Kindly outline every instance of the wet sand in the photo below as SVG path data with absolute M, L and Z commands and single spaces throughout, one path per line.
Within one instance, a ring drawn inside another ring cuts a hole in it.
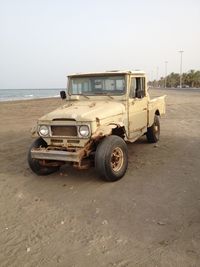
M 148 144 L 144 136 L 135 143 L 128 145 L 129 153 L 129 168 L 124 178 L 116 183 L 107 183 L 99 180 L 94 169 L 79 171 L 66 166 L 56 173 L 46 177 L 38 177 L 29 170 L 27 163 L 27 152 L 32 140 L 30 133 L 31 128 L 39 117 L 62 104 L 61 99 L 48 99 L 10 102 L 0 103 L 0 117 L 1 121 L 0 136 L 1 143 L 0 148 L 0 241 L 0 266 L 65 266 L 69 267 L 102 266 L 115 266 L 120 267 L 131 266 L 183 266 L 200 266 L 200 91 L 156 90 L 151 90 L 151 96 L 167 94 L 167 115 L 161 119 L 161 138 L 158 145 Z

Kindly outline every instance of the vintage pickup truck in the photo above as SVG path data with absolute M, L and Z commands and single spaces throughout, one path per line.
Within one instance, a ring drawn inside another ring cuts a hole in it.
M 71 162 L 73 166 L 82 169 L 94 165 L 97 171 L 102 178 L 107 181 L 116 181 L 123 177 L 128 167 L 128 155 L 126 142 L 133 142 L 145 134 L 149 143 L 154 143 L 159 140 L 160 130 L 159 116 L 165 113 L 165 95 L 151 100 L 148 93 L 147 86 L 147 79 L 144 71 L 108 71 L 98 73 L 81 73 L 68 76 L 68 84 L 66 92 L 61 90 L 60 95 L 64 102 L 62 106 L 55 110 L 40 118 L 32 131 L 32 135 L 37 138 L 30 147 L 28 154 L 28 163 L 33 172 L 39 175 L 46 175 L 57 171 L 59 167 L 67 162 Z

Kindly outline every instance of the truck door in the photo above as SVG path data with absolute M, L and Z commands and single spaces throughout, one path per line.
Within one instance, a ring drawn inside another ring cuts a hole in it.
M 130 88 L 129 103 L 129 115 L 128 113 L 129 119 L 129 138 L 132 139 L 136 138 L 143 134 L 146 130 L 147 124 L 147 98 L 145 88 L 145 77 L 132 77 L 131 80 Z

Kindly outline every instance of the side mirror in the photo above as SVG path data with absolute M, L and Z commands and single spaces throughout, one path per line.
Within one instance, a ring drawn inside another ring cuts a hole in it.
M 60 95 L 61 99 L 66 99 L 66 92 L 64 91 L 60 91 Z

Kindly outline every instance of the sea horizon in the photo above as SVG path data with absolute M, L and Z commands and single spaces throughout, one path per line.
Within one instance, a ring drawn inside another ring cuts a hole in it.
M 55 97 L 59 97 L 60 95 L 60 91 L 62 90 L 66 90 L 63 88 L 40 88 L 28 89 L 30 88 L 15 89 L 9 88 L 11 89 L 0 89 L 0 102 L 9 101 L 26 100 L 31 99 L 48 98 Z

